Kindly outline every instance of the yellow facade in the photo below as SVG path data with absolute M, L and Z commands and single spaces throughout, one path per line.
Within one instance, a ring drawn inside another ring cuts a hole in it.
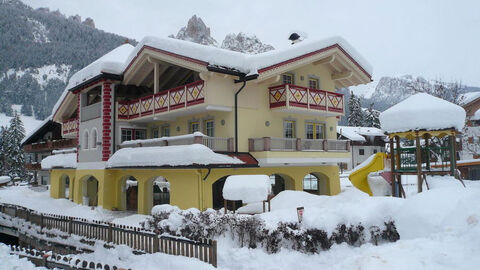
M 84 197 L 93 197 L 98 200 L 98 205 L 110 210 L 125 210 L 125 181 L 129 178 L 137 179 L 138 186 L 138 213 L 149 214 L 153 204 L 152 194 L 153 180 L 159 176 L 165 177 L 170 184 L 170 203 L 184 209 L 192 208 L 205 209 L 213 207 L 213 195 L 212 186 L 217 180 L 230 175 L 246 175 L 253 174 L 280 175 L 285 181 L 285 190 L 303 190 L 303 180 L 306 175 L 313 174 L 319 179 L 319 195 L 337 195 L 340 191 L 338 166 L 332 165 L 331 166 L 305 167 L 280 167 L 258 168 L 212 168 L 209 173 L 207 169 L 117 169 L 95 170 L 69 170 L 55 169 L 51 171 L 51 198 L 62 198 L 62 178 L 66 175 L 75 180 L 70 181 L 71 200 L 82 205 Z M 96 194 L 91 194 L 92 184 L 85 183 L 89 177 L 94 177 L 98 182 L 98 190 Z

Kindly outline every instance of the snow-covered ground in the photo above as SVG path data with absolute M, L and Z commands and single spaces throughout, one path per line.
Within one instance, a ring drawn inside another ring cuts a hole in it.
M 43 267 L 34 267 L 36 266 L 25 258 L 20 259 L 19 256 L 15 255 L 10 255 L 10 248 L 4 244 L 0 242 L 0 269 L 5 270 L 24 270 L 37 269 L 35 270 L 43 269 L 47 269 Z
M 364 222 L 371 221 L 378 217 L 392 217 L 395 221 L 400 237 L 399 241 L 376 246 L 368 243 L 358 247 L 353 247 L 346 244 L 334 245 L 330 250 L 311 255 L 285 249 L 275 254 L 268 254 L 262 249 L 237 248 L 229 237 L 218 239 L 218 263 L 220 269 L 392 269 L 476 269 L 480 262 L 480 198 L 480 181 L 465 181 L 467 189 L 451 177 L 436 177 L 428 179 L 431 190 L 416 195 L 415 176 L 405 180 L 412 182 L 411 191 L 407 195 L 407 199 L 384 197 L 369 197 L 349 185 L 345 177 L 341 177 L 342 194 L 334 197 L 307 195 L 301 200 L 297 196 L 303 192 L 292 192 L 282 200 L 272 204 L 272 212 L 261 215 L 268 221 L 295 219 L 297 203 L 305 206 L 304 218 L 305 222 L 324 224 L 330 223 L 334 224 L 340 220 L 351 220 L 358 219 Z M 68 213 L 90 218 L 116 221 L 125 224 L 134 224 L 146 217 L 139 215 L 122 217 L 120 213 L 103 210 L 92 210 L 88 207 L 76 205 L 66 200 L 54 200 L 48 198 L 48 193 L 36 192 L 24 187 L 12 187 L 0 190 L 0 201 L 21 204 L 31 208 L 62 214 Z M 79 257 L 96 261 L 103 261 L 116 265 L 142 269 L 155 269 L 162 264 L 167 269 L 204 269 L 212 267 L 193 259 L 162 254 L 146 255 L 132 255 L 129 249 L 124 247 L 108 250 L 98 246 L 93 254 L 78 255 Z M 291 196 L 296 197 L 293 203 Z

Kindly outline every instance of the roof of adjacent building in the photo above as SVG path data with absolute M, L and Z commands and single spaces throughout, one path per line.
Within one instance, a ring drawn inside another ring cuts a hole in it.
M 355 141 L 366 142 L 366 140 L 365 136 L 377 136 L 385 138 L 387 137 L 382 130 L 374 127 L 359 127 L 341 126 L 337 126 L 337 134 L 339 134 L 348 139 L 352 141 Z

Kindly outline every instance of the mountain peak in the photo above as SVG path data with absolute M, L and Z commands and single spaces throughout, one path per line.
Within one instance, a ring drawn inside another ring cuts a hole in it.
M 229 50 L 241 52 L 249 54 L 255 54 L 262 53 L 267 51 L 274 50 L 274 47 L 268 44 L 262 43 L 256 36 L 252 34 L 248 34 L 241 32 L 237 34 L 232 33 L 227 35 L 222 43 L 221 48 L 227 49 Z
M 211 36 L 210 32 L 210 28 L 206 26 L 206 25 L 200 17 L 193 15 L 188 21 L 187 26 L 181 28 L 175 37 L 177 39 L 185 40 L 205 45 L 210 45 L 217 46 L 217 41 Z

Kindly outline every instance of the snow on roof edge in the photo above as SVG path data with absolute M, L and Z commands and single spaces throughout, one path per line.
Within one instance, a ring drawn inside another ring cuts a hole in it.
M 52 114 L 45 119 L 35 128 L 31 131 L 22 139 L 21 144 L 22 145 L 31 137 L 37 133 L 42 127 L 50 121 L 52 120 Z

